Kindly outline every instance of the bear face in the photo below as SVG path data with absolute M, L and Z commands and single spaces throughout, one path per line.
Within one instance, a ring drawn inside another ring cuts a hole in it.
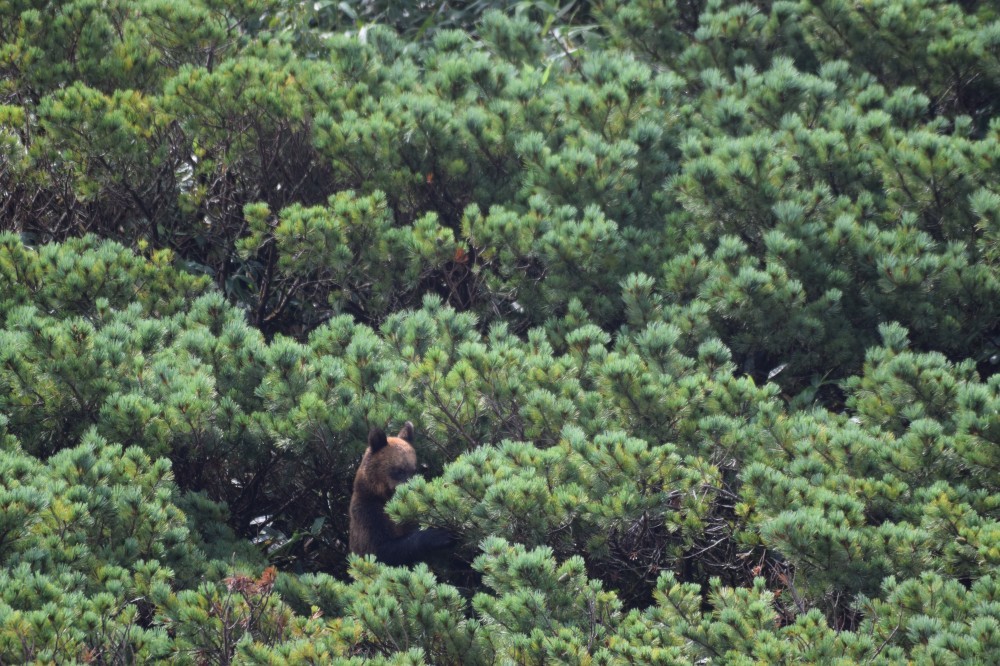
M 414 431 L 412 423 L 408 421 L 396 437 L 387 437 L 381 429 L 374 429 L 369 433 L 368 445 L 356 475 L 353 490 L 356 495 L 371 496 L 386 502 L 391 498 L 396 488 L 414 476 L 417 470 L 417 462 L 416 453 L 412 445 Z
M 359 555 L 372 554 L 385 564 L 405 564 L 421 559 L 430 552 L 451 544 L 451 534 L 445 530 L 437 529 L 415 530 L 395 522 L 385 513 L 385 506 L 398 487 L 413 477 L 417 470 L 416 453 L 412 445 L 414 434 L 413 424 L 408 421 L 396 437 L 387 437 L 381 429 L 371 429 L 368 438 L 368 445 L 355 477 L 350 508 L 350 550 Z

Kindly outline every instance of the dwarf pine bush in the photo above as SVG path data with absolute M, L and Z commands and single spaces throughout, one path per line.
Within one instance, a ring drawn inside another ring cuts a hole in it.
M 267 0 L 0 2 L 0 661 L 22 663 L 655 663 L 990 663 L 1000 650 L 997 578 L 1000 561 L 1000 311 L 1000 123 L 1000 15 L 991 2 L 930 0 L 771 2 L 604 0 L 592 3 L 482 2 L 460 7 Z M 401 487 L 387 508 L 395 520 L 453 532 L 453 551 L 414 568 L 392 568 L 347 553 L 350 485 L 370 427 L 395 426 L 412 419 L 424 473 Z

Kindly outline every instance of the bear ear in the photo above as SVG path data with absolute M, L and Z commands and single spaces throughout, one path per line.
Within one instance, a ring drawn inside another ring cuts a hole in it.
M 368 438 L 368 445 L 372 452 L 375 452 L 387 446 L 388 444 L 385 432 L 379 428 L 372 428 L 369 433 Z
M 411 421 L 406 421 L 403 427 L 398 434 L 399 438 L 404 440 L 412 445 L 414 438 L 414 427 Z

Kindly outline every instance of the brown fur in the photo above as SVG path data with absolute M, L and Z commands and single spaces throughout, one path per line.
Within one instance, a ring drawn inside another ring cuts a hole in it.
M 374 429 L 369 433 L 367 449 L 356 474 L 350 506 L 350 550 L 361 555 L 374 554 L 379 561 L 392 565 L 403 565 L 424 559 L 434 552 L 453 545 L 453 536 L 448 530 L 440 528 L 415 529 L 395 523 L 385 512 L 385 506 L 399 486 L 411 478 L 417 471 L 416 453 L 412 445 L 415 430 L 408 420 L 397 437 L 387 437 L 381 429 Z

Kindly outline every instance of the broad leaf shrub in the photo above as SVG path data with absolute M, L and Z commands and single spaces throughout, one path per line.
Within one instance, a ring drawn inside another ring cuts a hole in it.
M 0 662 L 335 663 L 989 663 L 1000 650 L 997 602 L 1000 402 L 997 377 L 1000 195 L 997 191 L 1000 16 L 990 2 L 666 2 L 619 0 L 574 5 L 475 3 L 462 10 L 398 15 L 384 3 L 108 2 L 7 2 L 0 14 L 0 500 Z M 453 530 L 458 540 L 451 556 L 405 570 L 346 555 L 346 508 L 368 428 L 416 421 L 425 475 L 400 490 L 389 509 L 399 519 Z M 374 16 L 400 29 L 363 24 Z

